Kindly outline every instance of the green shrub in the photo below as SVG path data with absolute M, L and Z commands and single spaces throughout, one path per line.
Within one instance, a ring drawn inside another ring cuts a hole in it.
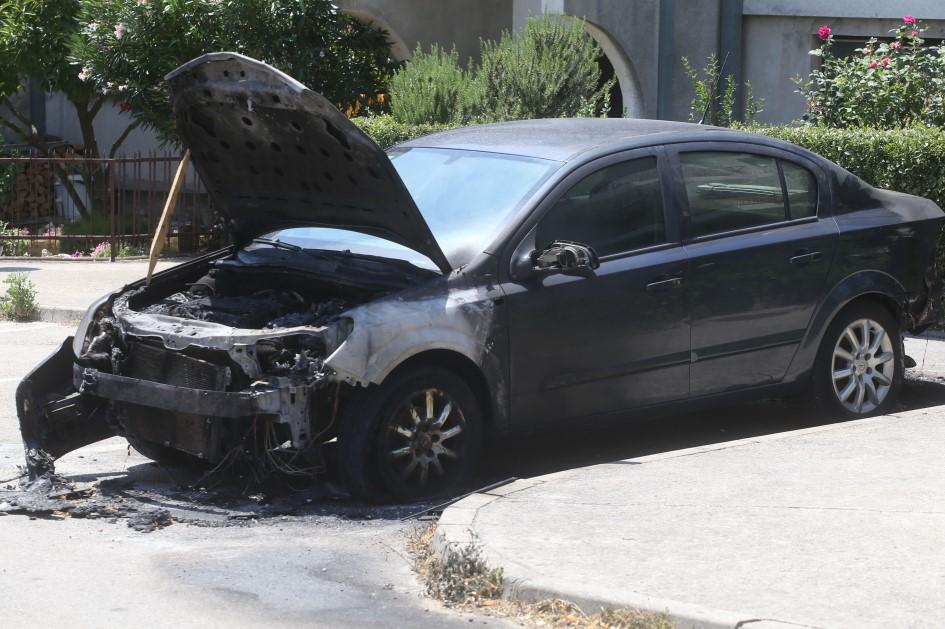
M 15 239 L 6 240 L 2 236 L 12 236 L 25 235 L 27 230 L 10 226 L 7 222 L 0 221 L 0 256 L 23 256 L 29 249 L 29 243 L 24 240 Z
M 34 318 L 38 310 L 35 287 L 26 272 L 9 274 L 3 281 L 8 287 L 4 296 L 0 297 L 0 314 L 3 318 L 24 321 Z
M 397 121 L 392 115 L 378 115 L 380 116 L 360 117 L 351 120 L 380 146 L 385 149 L 389 147 L 416 137 L 456 127 L 456 124 L 410 124 Z
M 600 58 L 602 54 L 600 47 L 584 30 L 581 20 L 544 15 L 530 18 L 522 31 L 514 35 L 504 30 L 499 41 L 480 40 L 481 64 L 477 67 L 471 63 L 468 71 L 462 69 L 455 49 L 447 52 L 435 46 L 427 54 L 418 48 L 413 58 L 396 73 L 391 85 L 391 109 L 397 121 L 408 124 L 489 122 L 539 118 L 602 116 L 609 108 L 609 95 L 616 79 L 601 83 Z
M 456 117 L 467 82 L 466 74 L 460 66 L 458 54 L 455 48 L 447 51 L 434 44 L 428 53 L 423 52 L 419 44 L 413 55 L 412 59 L 396 71 L 390 82 L 389 91 L 391 98 L 391 113 L 398 122 L 409 124 L 436 123 L 449 123 Z
M 599 61 L 602 54 L 600 47 L 585 31 L 583 21 L 547 15 L 529 18 L 524 29 L 514 36 L 504 30 L 499 41 L 481 41 L 481 64 L 468 84 L 469 92 L 463 100 L 460 117 L 463 121 L 474 120 L 485 122 L 540 118 L 575 117 L 591 117 L 600 115 L 609 109 L 609 93 L 614 83 L 614 78 L 600 86 L 601 75 Z
M 723 70 L 717 56 L 713 53 L 708 58 L 705 67 L 700 71 L 693 66 L 686 56 L 681 59 L 686 74 L 693 86 L 694 96 L 691 102 L 689 120 L 693 122 L 701 122 L 705 113 L 705 124 L 727 127 L 737 122 L 736 103 L 737 85 L 731 72 L 722 76 Z M 751 122 L 758 113 L 763 111 L 764 99 L 755 99 L 750 81 L 743 83 L 744 121 Z
M 893 39 L 889 42 L 880 42 L 873 37 L 852 57 L 838 57 L 833 54 L 834 37 L 828 24 L 820 28 L 821 45 L 809 54 L 820 58 L 821 62 L 806 79 L 796 78 L 799 93 L 807 100 L 808 120 L 817 124 L 833 127 L 854 127 L 897 128 L 919 123 L 938 125 L 945 124 L 945 47 L 926 47 L 922 34 L 926 29 L 924 23 L 907 14 L 898 28 L 892 30 Z

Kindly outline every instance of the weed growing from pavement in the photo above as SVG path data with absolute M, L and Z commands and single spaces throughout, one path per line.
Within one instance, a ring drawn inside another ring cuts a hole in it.
M 470 543 L 459 550 L 448 548 L 441 559 L 433 550 L 432 543 L 436 527 L 432 527 L 416 532 L 410 543 L 410 549 L 415 558 L 417 569 L 425 583 L 427 594 L 450 606 L 475 605 L 483 601 L 499 599 L 502 591 L 502 569 L 489 567 L 481 556 L 478 546 Z
M 35 288 L 27 273 L 12 273 L 2 281 L 8 285 L 5 295 L 0 296 L 0 318 L 22 321 L 33 319 L 38 311 Z
M 506 618 L 528 627 L 563 627 L 581 629 L 674 629 L 674 623 L 665 614 L 653 614 L 632 609 L 606 609 L 588 616 L 576 604 L 559 599 L 547 599 L 534 603 L 501 599 L 503 578 L 501 568 L 490 567 L 482 557 L 478 547 L 474 544 L 465 545 L 461 550 L 448 549 L 442 559 L 432 550 L 436 524 L 412 530 L 408 538 L 408 549 L 414 560 L 415 569 L 429 594 L 446 605 Z

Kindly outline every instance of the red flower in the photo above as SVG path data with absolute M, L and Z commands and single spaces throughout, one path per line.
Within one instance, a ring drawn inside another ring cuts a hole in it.
M 916 30 L 912 30 L 911 32 L 911 36 L 913 37 L 917 37 L 920 35 L 920 31 Z
M 868 65 L 868 66 L 870 69 L 874 69 L 878 66 L 878 62 L 875 60 L 871 60 Z
M 888 68 L 889 65 L 891 60 L 888 56 L 882 59 L 881 62 L 884 68 Z
M 821 40 L 826 40 L 831 36 L 832 32 L 831 27 L 827 25 L 823 25 L 818 29 L 818 34 Z
M 902 17 L 905 24 L 912 25 L 916 25 L 917 21 L 915 17 L 911 15 L 906 15 Z

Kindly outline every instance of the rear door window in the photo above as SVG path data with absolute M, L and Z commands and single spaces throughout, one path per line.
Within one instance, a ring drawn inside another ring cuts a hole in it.
M 566 240 L 592 246 L 599 256 L 613 255 L 664 243 L 666 238 L 661 189 L 656 157 L 644 157 L 606 167 L 589 175 L 570 188 L 556 203 L 542 219 L 537 228 L 536 241 L 539 247 L 545 247 L 555 240 Z
M 787 221 L 787 208 L 776 158 L 748 153 L 707 151 L 681 153 L 680 157 L 689 209 L 690 235 L 696 237 Z

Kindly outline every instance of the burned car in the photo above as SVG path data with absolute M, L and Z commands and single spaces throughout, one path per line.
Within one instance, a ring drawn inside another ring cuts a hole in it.
M 534 120 L 463 128 L 414 139 L 384 152 L 324 98 L 268 65 L 235 54 L 217 53 L 197 58 L 167 76 L 180 137 L 227 224 L 232 245 L 111 293 L 89 308 L 74 337 L 22 381 L 16 396 L 28 461 L 35 473 L 65 453 L 108 436 L 123 435 L 141 454 L 159 460 L 182 452 L 217 465 L 239 455 L 297 473 L 319 469 L 324 444 L 337 440 L 338 466 L 353 495 L 412 500 L 446 490 L 469 479 L 486 435 L 561 422 L 811 391 L 834 413 L 854 418 L 891 409 L 905 375 L 902 333 L 927 327 L 940 295 L 933 259 L 944 213 L 929 200 L 873 188 L 833 163 L 791 144 L 752 134 L 684 123 L 625 119 Z

